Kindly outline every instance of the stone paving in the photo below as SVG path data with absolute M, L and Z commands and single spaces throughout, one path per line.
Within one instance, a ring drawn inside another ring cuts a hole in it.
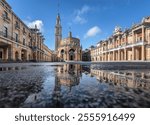
M 57 68 L 66 64 L 67 63 L 16 63 L 0 64 L 0 107 L 22 107 L 26 108 L 31 107 L 38 107 L 42 108 L 47 107 L 47 108 L 52 107 L 85 107 L 83 108 L 103 107 L 150 107 L 150 88 L 144 88 L 140 87 L 136 88 L 132 88 L 127 86 L 116 86 L 110 83 L 106 83 L 98 81 L 95 76 L 90 76 L 90 67 L 94 69 L 101 69 L 106 70 L 110 69 L 112 70 L 116 69 L 120 69 L 124 70 L 128 68 L 149 69 L 149 63 L 145 64 L 141 63 L 137 64 L 138 63 L 130 63 L 126 65 L 118 63 L 113 64 L 111 63 L 107 64 L 101 63 L 103 64 L 98 64 L 84 63 L 80 62 L 84 70 L 82 70 L 80 76 L 76 76 L 76 74 L 69 74 L 69 77 L 78 77 L 79 83 L 72 86 L 61 85 L 56 82 L 57 72 Z

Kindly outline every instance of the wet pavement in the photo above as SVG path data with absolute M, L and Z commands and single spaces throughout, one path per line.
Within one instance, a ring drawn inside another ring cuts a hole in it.
M 139 107 L 143 108 L 146 107 L 150 107 L 150 75 L 149 64 L 145 65 L 139 64 L 138 65 L 132 64 L 123 65 L 119 64 L 99 64 L 83 63 L 79 64 L 65 63 L 23 63 L 15 64 L 17 63 L 11 64 L 0 64 L 0 107 L 19 107 L 28 108 L 32 107 L 39 108 L 54 108 L 64 107 L 71 108 L 69 107 L 78 108 L 90 108 L 101 107 L 99 108 L 116 107 L 118 108 L 123 107 Z

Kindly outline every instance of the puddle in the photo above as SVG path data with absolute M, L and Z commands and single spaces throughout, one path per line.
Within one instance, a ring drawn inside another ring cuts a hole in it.
M 5 81 L 8 83 L 10 82 L 11 85 L 4 84 L 4 78 L 0 77 L 0 84 L 3 81 L 3 84 L 0 85 L 0 107 L 39 107 L 43 108 L 56 107 L 56 108 L 63 107 L 87 107 L 118 107 L 116 108 L 123 107 L 150 107 L 150 71 L 148 70 L 116 70 L 108 70 L 94 69 L 92 65 L 67 64 L 60 65 L 55 65 L 49 66 L 51 65 L 36 66 L 31 69 L 29 69 L 27 73 L 20 73 L 16 75 L 17 78 L 13 77 L 17 74 L 9 74 L 10 81 Z M 19 70 L 24 67 L 15 68 L 14 66 L 13 70 Z M 7 71 L 12 69 L 8 67 L 7 70 L 2 68 L 2 71 Z M 14 80 L 17 83 L 13 83 Z
M 22 70 L 26 69 L 28 67 L 0 67 L 0 71 L 9 71 Z

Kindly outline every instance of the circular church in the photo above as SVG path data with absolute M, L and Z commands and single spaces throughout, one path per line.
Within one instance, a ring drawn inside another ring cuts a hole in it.
M 80 47 L 80 40 L 77 38 L 72 37 L 72 33 L 70 32 L 69 31 L 69 36 L 66 38 L 60 41 L 60 43 L 58 49 L 58 57 L 60 61 L 80 61 L 81 59 L 82 51 L 82 47 Z
M 72 38 L 72 34 L 70 31 L 67 38 L 62 39 L 62 30 L 60 18 L 60 17 L 59 13 L 56 20 L 55 33 L 55 50 L 57 53 L 58 61 L 81 61 L 82 59 L 82 47 L 80 45 L 80 39 L 73 37 Z

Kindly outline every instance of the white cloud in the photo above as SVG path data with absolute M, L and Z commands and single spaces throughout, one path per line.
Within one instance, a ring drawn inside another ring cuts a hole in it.
M 90 28 L 84 36 L 85 39 L 91 37 L 93 37 L 101 33 L 101 29 L 97 26 L 93 26 L 95 27 Z
M 86 14 L 90 11 L 90 7 L 86 5 L 84 5 L 81 9 L 75 10 L 75 15 L 74 22 L 76 23 L 83 24 L 87 22 L 88 21 L 84 18 L 84 14 Z
M 36 21 L 28 22 L 30 21 L 25 21 L 25 23 L 26 23 L 28 27 L 33 28 L 35 28 L 35 24 L 39 30 L 42 31 L 43 31 L 43 27 L 44 25 L 42 21 L 43 20 L 34 20 Z

